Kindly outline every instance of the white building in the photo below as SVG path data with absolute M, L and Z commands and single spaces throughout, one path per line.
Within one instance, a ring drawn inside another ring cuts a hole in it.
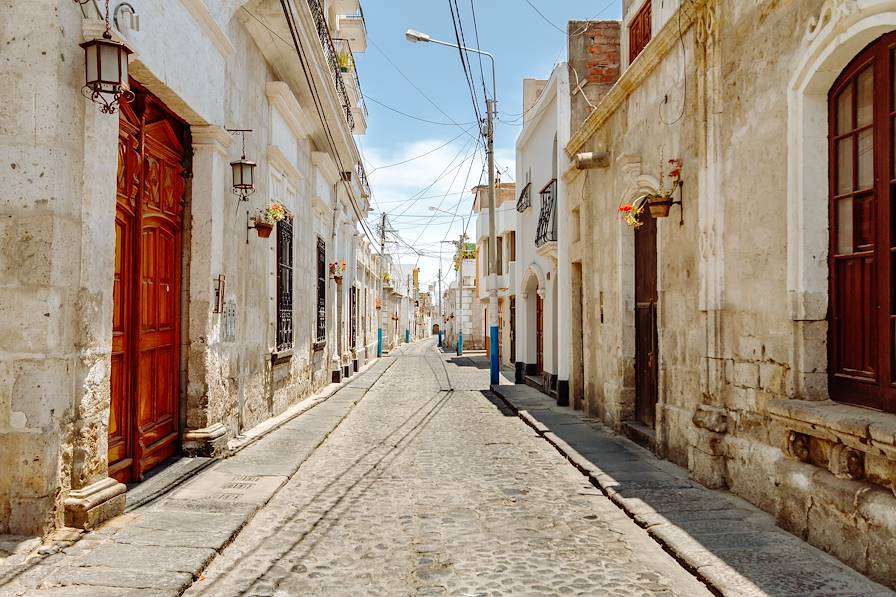
M 5 45 L 0 102 L 0 183 L 6 194 L 1 206 L 4 242 L 0 254 L 0 371 L 7 387 L 0 404 L 0 533 L 45 533 L 60 525 L 89 527 L 124 510 L 125 487 L 177 453 L 218 454 L 230 438 L 272 416 L 348 370 L 368 346 L 352 337 L 352 296 L 368 292 L 379 276 L 357 251 L 357 223 L 368 211 L 366 182 L 353 135 L 365 132 L 367 117 L 352 64 L 342 73 L 338 61 L 366 47 L 364 24 L 358 0 L 299 0 L 284 7 L 278 0 L 211 2 L 168 0 L 136 3 L 140 30 L 130 27 L 123 2 L 113 1 L 110 35 L 131 49 L 129 86 L 135 97 L 108 115 L 82 94 L 87 68 L 82 42 L 100 39 L 106 27 L 94 7 L 102 4 L 40 1 L 7 3 L 2 12 L 6 30 L 23 32 Z M 231 163 L 243 157 L 256 163 L 253 193 L 244 201 L 232 192 Z M 292 216 L 276 224 L 269 239 L 249 218 L 273 202 L 281 202 Z M 340 284 L 327 265 L 347 263 Z
M 516 382 L 521 383 L 525 380 L 538 385 L 557 398 L 559 404 L 568 404 L 568 397 L 570 328 L 568 238 L 566 218 L 557 218 L 557 213 L 565 213 L 566 185 L 561 175 L 569 165 L 564 150 L 570 135 L 570 94 L 568 65 L 558 64 L 547 81 L 528 79 L 523 82 L 524 125 L 516 144 L 516 179 L 521 187 L 517 203 L 516 248 Z

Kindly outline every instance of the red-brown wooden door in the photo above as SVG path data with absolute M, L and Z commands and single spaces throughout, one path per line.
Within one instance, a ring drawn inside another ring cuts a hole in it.
M 543 374 L 544 370 L 544 331 L 543 326 L 544 300 L 540 295 L 536 294 L 536 370 L 539 375 Z
M 896 128 L 896 55 L 896 33 L 890 33 L 873 42 L 850 63 L 832 87 L 829 96 L 830 186 L 830 228 L 829 385 L 831 398 L 896 413 L 896 366 L 894 348 L 896 337 L 896 297 L 893 292 L 896 245 L 893 203 L 896 198 L 896 168 L 893 133 Z
M 141 92 L 134 104 L 123 106 L 120 119 L 118 196 L 116 215 L 116 254 L 113 293 L 113 339 L 111 403 L 109 429 L 109 475 L 126 482 L 141 479 L 144 473 L 175 453 L 179 436 L 179 377 L 181 242 L 184 184 L 184 130 L 159 101 Z
M 638 421 L 652 428 L 655 424 L 655 414 L 658 397 L 658 378 L 657 374 L 658 354 L 656 307 L 658 297 L 657 282 L 657 256 L 656 221 L 645 211 L 645 224 L 635 231 L 635 330 L 636 338 L 635 349 L 636 385 L 635 416 Z

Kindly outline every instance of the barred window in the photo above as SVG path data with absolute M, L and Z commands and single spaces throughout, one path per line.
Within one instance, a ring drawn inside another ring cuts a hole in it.
M 290 350 L 293 346 L 293 240 L 292 221 L 288 218 L 277 222 L 277 240 L 276 244 L 277 260 L 277 351 Z
M 326 338 L 326 293 L 327 283 L 326 243 L 322 238 L 318 237 L 317 244 L 317 315 L 316 338 L 317 342 L 323 342 Z

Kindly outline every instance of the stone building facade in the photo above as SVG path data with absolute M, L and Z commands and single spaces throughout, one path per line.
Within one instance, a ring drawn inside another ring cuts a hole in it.
M 780 525 L 879 581 L 896 587 L 896 408 L 891 394 L 894 378 L 891 227 L 886 225 L 892 208 L 894 86 L 896 3 L 891 0 L 806 0 L 798 2 L 719 0 L 671 1 L 625 0 L 622 27 L 594 30 L 588 42 L 603 59 L 578 67 L 593 88 L 592 107 L 573 104 L 573 133 L 565 152 L 572 165 L 560 174 L 567 181 L 572 303 L 584 305 L 585 316 L 572 325 L 583 332 L 571 341 L 571 391 L 575 404 L 690 470 L 694 479 L 712 487 L 724 487 L 776 516 Z M 637 230 L 625 225 L 616 210 L 644 196 L 670 192 L 668 217 L 642 217 Z
M 368 344 L 358 341 L 357 324 L 375 308 L 370 301 L 360 309 L 357 296 L 371 296 L 379 276 L 368 249 L 358 247 L 357 224 L 368 212 L 366 181 L 352 134 L 363 133 L 367 121 L 356 75 L 338 69 L 335 54 L 365 49 L 364 25 L 357 0 L 300 0 L 287 15 L 277 0 L 165 0 L 135 3 L 140 23 L 123 17 L 121 2 L 112 2 L 112 36 L 130 47 L 130 83 L 135 99 L 110 116 L 82 96 L 86 58 L 79 44 L 104 33 L 98 2 L 38 1 L 7 3 L 0 28 L 5 66 L 0 74 L 1 237 L 0 270 L 0 533 L 43 534 L 62 524 L 89 527 L 123 510 L 126 482 L 139 482 L 144 474 L 177 453 L 223 454 L 230 438 L 280 412 L 372 355 Z M 256 162 L 255 191 L 245 202 L 231 192 L 231 162 L 243 155 Z M 292 215 L 276 225 L 270 238 L 260 238 L 249 217 L 276 200 Z M 341 283 L 328 273 L 328 263 L 347 263 Z M 227 129 L 252 129 L 243 138 Z
M 500 182 L 496 182 L 495 206 L 495 230 L 497 246 L 495 280 L 498 292 L 499 359 L 503 366 L 512 367 L 515 359 L 515 348 L 512 344 L 515 334 L 515 313 L 511 316 L 511 308 L 515 311 L 516 297 L 516 234 L 517 216 L 515 208 L 516 194 L 516 184 L 512 182 Z M 473 212 L 477 216 L 476 223 L 478 294 L 482 334 L 485 340 L 486 348 L 490 350 L 489 318 L 488 314 L 489 298 L 489 229 L 488 185 L 479 185 L 473 188 L 474 195 Z

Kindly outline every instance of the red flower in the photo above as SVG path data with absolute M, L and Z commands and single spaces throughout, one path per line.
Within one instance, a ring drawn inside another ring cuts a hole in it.
M 618 208 L 619 213 L 627 213 L 631 211 L 632 211 L 632 206 L 627 204 Z

